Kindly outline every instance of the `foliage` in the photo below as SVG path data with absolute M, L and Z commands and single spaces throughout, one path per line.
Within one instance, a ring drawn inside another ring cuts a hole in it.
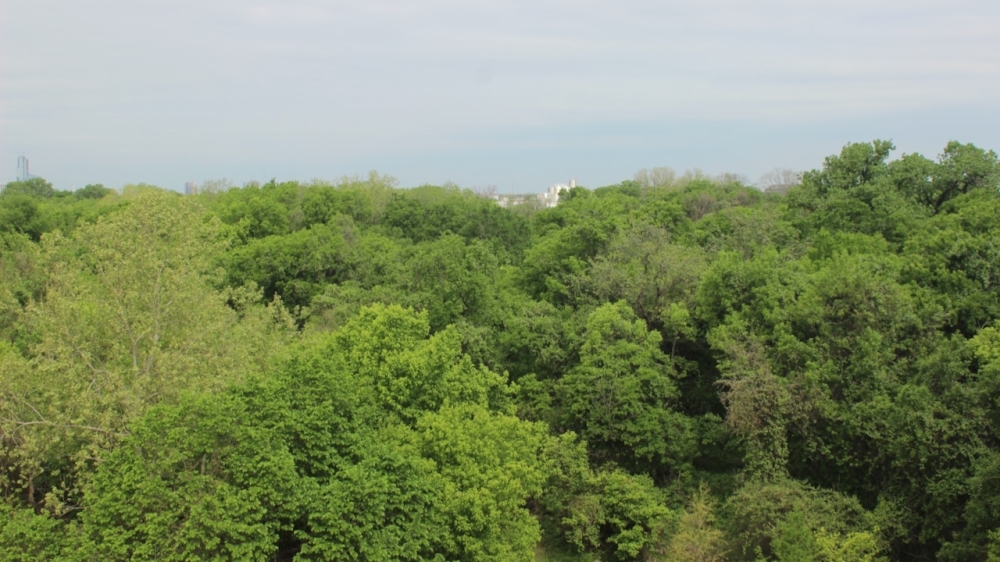
M 7 562 L 25 562 L 57 560 L 70 555 L 69 543 L 64 536 L 61 522 L 56 518 L 48 514 L 37 514 L 31 509 L 7 508 L 5 519 L 0 527 L 0 560 Z
M 557 389 L 557 397 L 565 412 L 564 425 L 580 434 L 590 445 L 592 455 L 602 462 L 614 461 L 631 468 L 643 469 L 659 476 L 683 472 L 694 453 L 691 421 L 672 409 L 679 395 L 675 382 L 676 374 L 660 347 L 661 339 L 659 333 L 647 330 L 644 322 L 637 318 L 624 302 L 602 305 L 589 316 L 580 353 L 580 364 L 565 375 Z
M 222 293 L 213 289 L 212 255 L 222 249 L 212 223 L 200 221 L 195 207 L 159 193 L 148 193 L 109 219 L 79 228 L 69 239 L 55 233 L 43 239 L 41 260 L 47 272 L 43 300 L 29 300 L 20 313 L 28 345 L 24 355 L 10 351 L 0 382 L 0 428 L 6 444 L 2 464 L 13 472 L 27 504 L 34 506 L 49 492 L 74 504 L 94 463 L 127 432 L 127 426 L 153 404 L 174 402 L 183 392 L 218 390 L 263 367 L 271 348 L 280 344 L 286 327 L 279 304 L 268 311 L 251 306 L 256 296 L 247 290 Z M 227 305 L 227 301 L 242 309 L 240 313 Z
M 677 530 L 670 539 L 666 554 L 666 559 L 675 562 L 721 562 L 724 558 L 727 549 L 724 533 L 716 527 L 716 519 L 714 502 L 707 487 L 702 485 L 691 499 L 687 508 L 680 517 Z
M 855 533 L 868 533 L 874 537 L 872 519 L 856 500 L 829 490 L 816 489 L 793 480 L 783 479 L 764 481 L 755 479 L 746 482 L 742 488 L 728 498 L 724 507 L 727 513 L 726 532 L 731 551 L 730 560 L 754 560 L 760 556 L 784 561 L 799 560 L 822 560 L 818 535 L 826 541 L 824 548 L 835 550 L 844 546 L 837 537 L 851 537 L 850 544 L 863 541 Z
M 98 559 L 165 560 L 214 559 L 268 560 L 277 549 L 278 533 L 290 527 L 302 490 L 295 486 L 294 463 L 286 448 L 264 428 L 254 427 L 243 404 L 223 397 L 188 401 L 177 407 L 156 407 L 133 426 L 131 435 L 102 463 L 86 496 L 82 520 L 90 543 L 88 547 Z
M 0 560 L 582 560 L 977 561 L 1000 559 L 1000 164 L 995 152 L 951 141 L 935 159 L 909 153 L 893 160 L 891 141 L 848 144 L 814 170 L 788 176 L 767 194 L 747 186 L 745 178 L 654 168 L 615 185 L 564 192 L 556 208 L 510 207 L 451 184 L 398 190 L 395 179 L 375 173 L 328 182 L 276 181 L 235 188 L 221 181 L 199 195 L 183 197 L 145 184 L 60 191 L 41 178 L 6 185 L 0 205 Z
M 50 198 L 55 196 L 56 192 L 51 184 L 42 178 L 34 177 L 26 180 L 10 182 L 6 184 L 0 193 L 4 197 L 18 196 L 18 195 L 36 198 Z
M 580 550 L 598 552 L 602 558 L 617 560 L 647 559 L 662 547 L 662 542 L 676 515 L 664 505 L 662 492 L 656 489 L 648 477 L 632 475 L 620 470 L 603 470 L 586 476 L 585 489 L 568 503 L 561 521 L 569 542 Z

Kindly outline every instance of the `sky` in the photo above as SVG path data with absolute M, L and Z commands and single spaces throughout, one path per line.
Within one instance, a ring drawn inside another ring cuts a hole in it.
M 402 187 L 450 182 L 469 188 L 495 187 L 499 193 L 537 192 L 575 177 L 580 185 L 595 187 L 631 178 L 638 169 L 658 166 L 745 174 L 752 182 L 773 168 L 814 169 L 847 143 L 890 138 L 900 154 L 916 152 L 935 158 L 950 139 L 1000 151 L 1000 2 L 971 0 L 930 1 L 834 0 L 571 1 L 327 0 L 0 0 L 0 182 L 14 180 L 18 155 L 26 155 L 34 173 L 67 190 L 98 182 L 110 187 L 142 182 L 182 191 L 185 182 L 336 179 L 373 170 L 396 177 Z

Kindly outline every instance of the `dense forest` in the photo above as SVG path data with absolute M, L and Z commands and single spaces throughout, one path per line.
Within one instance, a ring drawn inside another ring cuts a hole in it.
M 271 182 L 186 196 L 144 185 L 59 191 L 40 178 L 6 185 L 0 199 L 0 560 L 701 561 L 1000 561 L 1000 167 L 996 153 L 952 141 L 935 160 L 913 153 L 891 159 L 891 142 L 851 143 L 785 192 L 764 192 L 733 179 L 644 173 L 614 186 L 570 189 L 555 208 L 510 207 L 450 185 L 401 189 L 379 174 L 330 182 Z

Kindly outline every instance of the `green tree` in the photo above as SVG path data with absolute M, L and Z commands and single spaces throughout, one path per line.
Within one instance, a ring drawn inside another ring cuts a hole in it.
M 724 533 L 716 527 L 715 503 L 704 483 L 691 499 L 685 511 L 681 514 L 676 532 L 672 535 L 664 559 L 673 562 L 722 562 L 727 550 Z
M 534 218 L 534 226 L 537 239 L 533 245 L 526 250 L 521 270 L 523 287 L 531 294 L 557 304 L 563 304 L 569 300 L 572 279 L 585 271 L 589 260 L 595 257 L 605 249 L 615 233 L 627 223 L 630 212 L 640 204 L 636 198 L 617 193 L 612 193 L 599 197 L 582 188 L 577 188 L 571 192 L 571 197 L 557 207 L 540 212 Z
M 435 411 L 446 403 L 471 403 L 500 408 L 508 405 L 507 390 L 503 377 L 473 363 L 462 353 L 460 336 L 452 329 L 447 329 L 430 336 L 428 316 L 403 309 L 397 305 L 389 306 L 374 305 L 363 309 L 358 316 L 335 334 L 334 349 L 339 352 L 350 369 L 372 385 L 382 407 L 405 420 L 413 421 L 424 411 Z
M 901 242 L 911 227 L 925 212 L 896 188 L 887 157 L 895 147 L 891 142 L 876 140 L 871 143 L 852 143 L 845 146 L 839 155 L 826 158 L 822 170 L 814 170 L 803 174 L 801 185 L 788 193 L 791 220 L 802 230 L 809 234 L 822 228 L 880 235 L 893 242 Z
M 81 559 L 132 560 L 271 560 L 277 550 L 280 533 L 290 531 L 305 490 L 298 486 L 292 456 L 268 428 L 255 426 L 243 403 L 226 396 L 194 399 L 177 406 L 162 406 L 152 409 L 137 423 L 122 444 L 103 461 L 86 496 L 81 517 L 88 541 Z
M 262 368 L 274 350 L 282 345 L 288 325 L 279 304 L 267 311 L 253 305 L 257 297 L 252 291 L 217 292 L 213 288 L 215 274 L 211 265 L 222 241 L 213 222 L 204 222 L 191 202 L 158 191 L 138 195 L 128 206 L 98 222 L 78 229 L 69 239 L 55 233 L 44 240 L 42 261 L 48 273 L 42 301 L 29 303 L 23 316 L 30 342 L 27 359 L 13 362 L 0 379 L 0 429 L 15 446 L 5 461 L 17 466 L 26 503 L 33 506 L 48 492 L 78 498 L 81 482 L 94 462 L 126 432 L 127 425 L 153 404 L 174 402 L 183 392 L 219 390 Z
M 631 467 L 642 467 L 662 475 L 683 473 L 696 451 L 691 420 L 674 409 L 678 396 L 674 372 L 668 358 L 660 350 L 661 339 L 658 333 L 649 331 L 642 319 L 637 319 L 625 302 L 604 305 L 593 312 L 588 319 L 580 355 L 580 364 L 564 376 L 558 388 L 558 399 L 563 405 L 566 427 L 574 430 L 587 441 L 593 455 L 600 461 L 616 461 Z
M 800 512 L 794 511 L 785 517 L 784 521 L 778 526 L 776 535 L 772 540 L 772 546 L 778 562 L 812 562 L 819 559 L 819 546 L 812 530 L 808 527 L 804 517 Z
M 38 514 L 32 508 L 18 509 L 4 506 L 5 511 L 0 519 L 0 560 L 7 562 L 44 562 L 70 559 L 73 554 L 72 541 L 68 540 L 59 520 L 47 513 Z
M 303 194 L 302 207 L 304 222 L 304 227 L 322 223 L 327 224 L 335 222 L 338 215 L 345 215 L 350 217 L 355 224 L 371 224 L 374 211 L 371 195 L 360 189 L 322 185 L 315 185 L 307 189 Z
M 100 184 L 89 184 L 77 190 L 73 193 L 77 198 L 84 199 L 100 199 L 115 192 L 115 191 Z
M 252 283 L 262 288 L 266 299 L 279 298 L 289 306 L 307 307 L 327 283 L 343 282 L 349 278 L 358 257 L 351 252 L 349 241 L 355 236 L 354 226 L 348 222 L 344 224 L 331 226 L 316 224 L 287 235 L 274 235 L 255 239 L 228 252 L 223 259 L 226 266 L 227 281 L 230 286 L 239 287 Z
M 541 536 L 538 521 L 525 506 L 528 500 L 539 496 L 551 470 L 543 458 L 548 442 L 546 427 L 542 424 L 524 422 L 511 415 L 493 413 L 480 406 L 459 405 L 443 408 L 418 420 L 419 443 L 424 456 L 435 462 L 446 481 L 446 500 L 442 506 L 447 520 L 447 549 L 438 550 L 446 559 L 465 560 L 530 560 Z
M 820 560 L 817 533 L 826 533 L 830 536 L 845 537 L 853 533 L 872 532 L 874 528 L 871 515 L 853 498 L 828 490 L 815 488 L 794 480 L 778 479 L 771 481 L 751 479 L 727 499 L 723 507 L 725 530 L 731 549 L 727 560 L 754 560 L 762 556 L 769 560 L 775 555 L 780 560 L 808 560 L 810 556 Z
M 962 144 L 952 140 L 947 145 L 941 155 L 937 166 L 930 182 L 914 193 L 918 201 L 930 207 L 937 213 L 947 201 L 959 195 L 975 190 L 981 190 L 995 192 L 1000 184 L 1000 163 L 995 152 L 982 150 L 971 144 Z
M 580 551 L 598 553 L 602 559 L 621 560 L 655 560 L 658 553 L 664 549 L 667 532 L 676 520 L 676 514 L 666 506 L 664 492 L 654 486 L 651 479 L 644 475 L 633 475 L 619 469 L 607 469 L 584 475 L 582 490 L 567 502 L 561 516 L 561 526 L 568 542 Z
M 35 198 L 53 198 L 57 193 L 51 183 L 41 178 L 36 177 L 25 180 L 7 183 L 0 192 L 0 196 L 7 197 L 18 195 L 23 195 Z
M 298 531 L 304 543 L 296 558 L 302 560 L 430 560 L 441 557 L 442 551 L 452 538 L 449 534 L 448 519 L 442 506 L 447 500 L 448 483 L 438 472 L 436 463 L 421 456 L 413 443 L 414 435 L 400 428 L 393 429 L 371 435 L 371 440 L 357 448 L 360 458 L 357 464 L 347 466 L 329 481 L 319 485 L 308 508 L 308 531 Z
M 587 273 L 578 278 L 577 285 L 598 303 L 625 300 L 639 317 L 654 329 L 663 329 L 671 322 L 669 316 L 672 304 L 693 308 L 695 292 L 699 278 L 706 266 L 704 255 L 698 249 L 671 244 L 671 233 L 663 229 L 641 226 L 621 232 L 613 239 L 607 250 L 595 259 Z M 681 336 L 674 330 L 670 335 Z
M 16 194 L 11 194 L 0 197 L 0 233 L 21 233 L 29 236 L 36 241 L 40 239 L 42 234 L 51 230 L 53 226 L 52 218 L 47 212 L 41 201 L 28 195 Z

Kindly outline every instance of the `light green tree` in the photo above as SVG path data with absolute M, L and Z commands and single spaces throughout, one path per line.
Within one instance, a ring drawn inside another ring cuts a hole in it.
M 716 528 L 715 503 L 707 487 L 702 485 L 692 497 L 686 509 L 680 516 L 676 530 L 670 539 L 665 555 L 658 558 L 669 562 L 722 562 L 728 548 L 723 531 Z
M 279 304 L 267 310 L 253 304 L 258 297 L 251 289 L 220 292 L 213 288 L 218 278 L 212 263 L 225 243 L 214 221 L 204 219 L 196 203 L 156 190 L 140 190 L 124 208 L 76 231 L 68 238 L 54 232 L 42 241 L 42 260 L 48 274 L 42 300 L 28 304 L 23 316 L 30 343 L 26 357 L 6 360 L 0 378 L 0 433 L 14 447 L 4 449 L 4 463 L 14 467 L 27 504 L 36 505 L 45 493 L 55 494 L 48 499 L 79 497 L 81 480 L 104 450 L 114 445 L 128 430 L 127 425 L 154 404 L 175 402 L 184 392 L 216 391 L 242 379 L 248 373 L 262 369 L 272 352 L 284 343 L 290 325 Z

